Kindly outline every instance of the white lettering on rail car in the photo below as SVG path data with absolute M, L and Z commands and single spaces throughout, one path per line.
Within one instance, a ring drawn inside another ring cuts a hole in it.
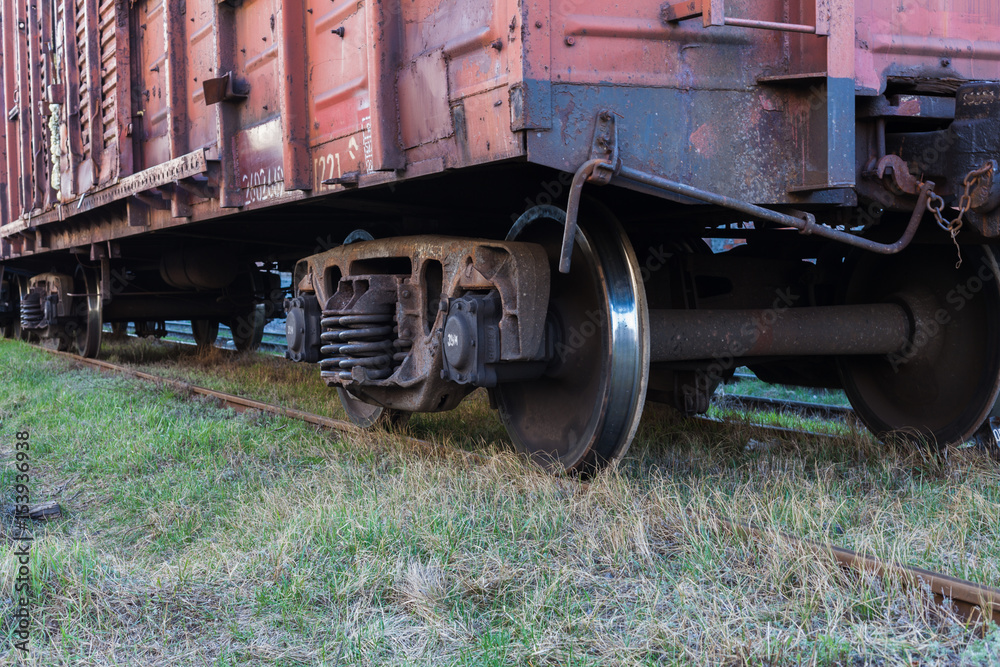
M 323 182 L 330 179 L 340 177 L 342 174 L 340 152 L 337 153 L 329 153 L 320 156 L 314 159 L 314 173 L 316 180 L 316 184 L 315 189 L 325 189 L 333 186 L 323 185 Z
M 364 163 L 367 173 L 371 174 L 374 170 L 372 129 L 371 116 L 369 115 L 362 118 L 361 122 L 363 130 Z
M 273 168 L 259 170 L 242 176 L 241 188 L 246 190 L 246 200 L 244 205 L 249 205 L 257 202 L 261 202 L 280 197 L 284 193 L 283 180 L 283 169 L 280 165 Z

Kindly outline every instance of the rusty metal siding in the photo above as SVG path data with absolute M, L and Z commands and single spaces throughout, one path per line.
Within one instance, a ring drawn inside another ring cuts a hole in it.
M 829 36 L 749 28 L 742 25 L 706 26 L 700 16 L 679 20 L 666 19 L 661 1 L 641 0 L 626 4 L 544 2 L 536 0 L 525 20 L 526 71 L 548 73 L 548 82 L 525 81 L 525 86 L 534 85 L 536 99 L 525 102 L 524 116 L 549 120 L 550 131 L 528 133 L 529 160 L 566 170 L 574 170 L 588 158 L 597 111 L 608 108 L 616 113 L 622 157 L 638 168 L 703 189 L 759 203 L 850 203 L 855 166 L 853 70 L 848 66 L 853 55 L 853 7 L 845 1 L 832 2 L 830 15 L 817 15 L 815 1 L 733 0 L 725 3 L 725 17 L 739 21 L 764 21 L 805 26 L 828 32 Z
M 7 143 L 7 131 L 8 123 L 6 116 L 8 111 L 6 85 L 5 59 L 0 56 L 0 111 L 3 115 L 0 119 L 0 227 L 5 225 L 13 219 L 9 197 L 9 185 L 7 163 L 8 148 Z M 5 25 L 2 5 L 0 5 L 0 51 L 4 48 Z
M 205 104 L 203 88 L 203 81 L 219 76 L 216 72 L 216 55 L 214 9 L 212 0 L 189 0 L 183 17 L 187 32 L 187 98 L 186 103 L 189 128 L 188 145 L 191 149 L 200 148 L 214 148 L 218 137 L 214 115 Z
M 816 15 L 817 0 L 726 0 L 724 10 L 731 19 L 815 24 L 830 36 L 757 30 L 742 26 L 705 26 L 699 18 L 672 23 L 662 17 L 663 0 L 604 3 L 584 0 L 245 0 L 241 3 L 189 0 L 0 0 L 4 164 L 4 238 L 14 239 L 34 227 L 70 228 L 62 223 L 100 203 L 126 199 L 127 222 L 116 220 L 93 232 L 94 241 L 132 232 L 124 224 L 155 229 L 391 181 L 524 156 L 540 164 L 574 171 L 588 156 L 596 113 L 601 107 L 617 110 L 621 149 L 630 164 L 664 176 L 759 203 L 851 203 L 854 168 L 855 96 L 883 90 L 889 79 L 919 75 L 1000 79 L 1000 4 L 976 0 L 920 0 L 899 13 L 893 4 L 874 0 L 819 0 L 831 13 Z M 203 84 L 230 75 L 235 88 L 225 99 L 207 100 Z M 57 113 L 59 136 L 52 135 L 46 114 Z M 73 235 L 53 232 L 57 248 Z
M 141 119 L 139 127 L 140 135 L 140 164 L 146 168 L 165 162 L 171 158 L 167 136 L 167 117 L 169 113 L 169 100 L 165 97 L 166 79 L 166 65 L 165 0 L 143 0 L 133 5 L 132 10 L 137 13 L 138 34 L 136 39 L 138 46 L 135 88 L 139 94 L 137 114 Z
M 84 155 L 83 142 L 83 131 L 80 112 L 80 77 L 76 22 L 76 4 L 74 0 L 58 0 L 56 11 L 56 51 L 61 62 L 62 90 L 59 100 L 63 105 L 62 113 L 64 119 L 62 144 L 65 155 L 60 166 L 62 199 L 68 200 L 80 192 L 78 177 L 79 167 Z
M 101 100 L 102 142 L 102 152 L 113 151 L 117 153 L 118 144 L 117 137 L 117 62 L 115 10 L 115 0 L 101 0 L 99 7 L 99 41 L 101 81 L 100 94 Z
M 166 225 L 173 218 L 207 219 L 233 208 L 254 208 L 292 199 L 336 191 L 345 187 L 323 182 L 344 177 L 367 180 L 428 173 L 522 155 L 525 148 L 519 131 L 511 127 L 510 87 L 521 81 L 520 12 L 517 0 L 450 0 L 410 3 L 399 0 L 305 0 L 248 0 L 236 6 L 207 0 L 43 0 L 35 6 L 21 0 L 3 0 L 4 106 L 17 105 L 4 127 L 7 235 L 20 234 L 28 227 L 60 222 L 116 196 L 128 198 L 129 225 Z M 142 183 L 162 180 L 159 172 L 126 188 L 112 188 L 121 178 L 171 164 L 201 164 L 194 151 L 218 165 L 211 192 L 201 184 L 162 185 L 144 194 Z M 203 85 L 228 74 L 245 94 L 234 100 L 206 100 Z M 22 30 L 10 18 L 24 22 Z
M 907 3 L 904 12 L 895 4 L 878 0 L 857 0 L 857 43 L 856 60 L 858 90 L 873 94 L 883 92 L 889 77 L 938 76 L 944 78 L 978 80 L 995 80 L 1000 78 L 1000 3 L 995 0 L 928 0 Z
M 15 87 L 13 77 L 13 62 L 5 56 L 0 64 L 0 99 L 3 103 L 0 109 L 3 115 L 0 119 L 0 124 L 3 128 L 0 132 L 0 138 L 3 142 L 2 152 L 3 160 L 0 164 L 0 181 L 4 190 L 4 199 L 0 203 L 3 207 L 0 218 L 3 224 L 9 224 L 21 214 L 21 202 L 17 184 L 19 179 L 16 162 L 18 152 L 16 132 L 17 128 L 16 119 L 11 119 L 10 113 L 14 106 Z M 15 26 L 10 10 L 10 0 L 0 0 L 0 49 L 4 54 L 13 53 L 13 30 Z
M 4 78 L 3 82 L 4 94 L 3 121 L 5 125 L 5 140 L 6 158 L 5 167 L 8 187 L 8 220 L 15 220 L 23 213 L 20 168 L 21 151 L 20 146 L 20 132 L 18 95 L 19 91 L 17 72 L 17 60 L 15 56 L 15 42 L 18 29 L 13 0 L 2 0 L 3 15 L 0 19 L 0 29 L 2 29 L 2 47 L 4 63 Z

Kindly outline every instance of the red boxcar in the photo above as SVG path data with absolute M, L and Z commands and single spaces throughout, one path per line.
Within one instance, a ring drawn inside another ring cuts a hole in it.
M 704 0 L 597 3 L 586 0 L 73 0 L 0 0 L 0 97 L 6 120 L 0 124 L 0 318 L 8 335 L 29 336 L 96 355 L 103 323 L 137 322 L 145 332 L 165 318 L 192 318 L 206 343 L 220 320 L 238 328 L 240 347 L 252 347 L 265 320 L 287 310 L 291 358 L 317 362 L 360 424 L 391 420 L 412 411 L 450 409 L 475 387 L 487 387 L 517 446 L 555 468 L 587 469 L 618 457 L 628 447 L 646 398 L 701 412 L 717 383 L 741 363 L 772 381 L 845 388 L 862 419 L 878 434 L 901 430 L 945 443 L 965 439 L 983 422 L 999 388 L 1000 291 L 991 243 L 1000 235 L 1000 4 L 983 0 Z M 747 244 L 712 255 L 703 237 L 746 237 Z M 278 289 L 273 271 L 295 266 L 296 283 L 290 295 Z

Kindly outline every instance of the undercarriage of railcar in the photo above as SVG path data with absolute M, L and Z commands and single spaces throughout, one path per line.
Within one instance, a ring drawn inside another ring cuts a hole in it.
M 880 437 L 894 432 L 941 445 L 965 441 L 984 422 L 1000 390 L 1000 276 L 993 243 L 1000 233 L 1000 85 L 972 84 L 959 89 L 952 108 L 940 98 L 907 97 L 927 112 L 907 115 L 866 102 L 859 111 L 859 175 L 854 200 L 832 205 L 761 207 L 654 176 L 619 154 L 613 110 L 596 113 L 591 157 L 574 175 L 516 160 L 148 234 L 87 243 L 85 231 L 69 251 L 14 258 L 3 264 L 0 322 L 6 336 L 38 339 L 91 356 L 98 352 L 103 323 L 135 322 L 141 332 L 155 333 L 163 319 L 191 319 L 200 340 L 210 342 L 220 321 L 238 330 L 238 347 L 252 347 L 266 319 L 287 314 L 288 358 L 317 365 L 321 379 L 338 392 L 350 417 L 361 426 L 398 423 L 410 413 L 451 410 L 477 387 L 486 389 L 517 448 L 554 471 L 593 471 L 623 455 L 635 432 L 646 401 L 665 403 L 687 414 L 706 412 L 715 388 L 739 366 L 748 366 L 767 382 L 844 389 L 861 420 Z M 723 252 L 711 251 L 710 238 L 738 239 L 743 242 Z M 293 286 L 286 293 L 276 282 L 276 270 L 293 270 Z

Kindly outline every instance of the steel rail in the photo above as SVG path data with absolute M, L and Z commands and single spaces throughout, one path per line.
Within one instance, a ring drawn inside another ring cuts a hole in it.
M 183 394 L 193 394 L 215 399 L 238 412 L 243 412 L 252 410 L 305 422 L 325 429 L 352 434 L 362 434 L 364 430 L 347 421 L 328 417 L 292 408 L 288 408 L 251 399 L 174 379 L 163 377 L 100 360 L 86 358 L 75 354 L 44 348 L 38 348 L 54 355 L 109 373 L 124 375 L 174 389 Z M 415 438 L 400 436 L 404 442 L 440 453 L 454 453 L 466 458 L 482 459 L 479 455 Z
M 854 416 L 854 410 L 850 407 L 792 400 L 778 399 L 737 394 L 718 394 L 713 397 L 713 402 L 720 407 L 728 409 L 742 407 L 761 409 L 786 410 L 802 414 L 815 414 L 846 419 Z
M 821 558 L 832 558 L 844 569 L 896 581 L 907 587 L 929 587 L 938 605 L 945 606 L 947 601 L 951 601 L 961 618 L 983 630 L 987 618 L 1000 626 L 1000 589 L 994 588 L 913 566 L 896 564 L 827 543 L 794 537 L 782 532 L 715 517 L 721 528 L 745 539 L 753 539 L 765 544 L 773 542 L 776 537 L 787 543 L 799 546 Z
M 928 587 L 939 605 L 950 602 L 961 618 L 981 632 L 985 630 L 987 619 L 1000 625 L 1000 589 L 979 584 L 921 568 L 889 562 L 827 543 L 794 537 L 785 533 L 749 524 L 736 522 L 716 516 L 698 518 L 705 523 L 716 522 L 720 528 L 744 539 L 752 539 L 764 544 L 773 543 L 775 536 L 790 545 L 795 545 L 813 553 L 818 558 L 831 558 L 845 569 L 897 581 L 906 587 Z M 59 357 L 109 373 L 119 374 L 174 388 L 185 394 L 195 394 L 213 398 L 238 411 L 254 410 L 301 421 L 338 432 L 359 434 L 364 431 L 348 422 L 291 408 L 287 408 L 210 389 L 178 380 L 158 376 L 108 362 L 44 348 L 39 348 Z M 399 436 L 399 440 L 438 455 L 455 455 L 467 461 L 486 462 L 487 457 L 453 447 L 406 436 Z M 587 488 L 589 483 L 581 481 L 580 488 Z M 788 433 L 797 433 L 789 429 L 779 429 Z

